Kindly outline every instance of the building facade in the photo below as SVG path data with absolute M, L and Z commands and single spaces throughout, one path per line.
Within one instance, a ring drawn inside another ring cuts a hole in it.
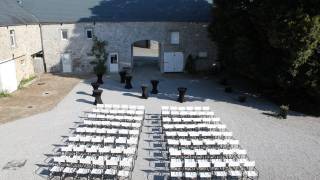
M 71 72 L 88 72 L 93 71 L 90 62 L 94 57 L 91 56 L 92 36 L 96 36 L 100 40 L 104 40 L 107 44 L 106 50 L 110 54 L 116 54 L 118 60 L 117 64 L 118 70 L 124 67 L 133 67 L 133 54 L 132 47 L 134 43 L 143 40 L 150 40 L 157 41 L 160 46 L 159 52 L 160 56 L 160 71 L 167 72 L 164 66 L 165 58 L 165 54 L 175 52 L 183 53 L 183 63 L 188 54 L 195 56 L 204 55 L 206 65 L 203 67 L 209 67 L 216 58 L 216 51 L 215 44 L 208 39 L 207 27 L 207 23 L 175 22 L 102 22 L 100 23 L 83 23 L 61 24 L 52 24 L 42 25 L 43 41 L 43 49 L 48 71 L 55 72 L 59 72 L 63 71 L 65 57 L 69 57 L 67 65 L 71 67 Z M 112 62 L 109 59 L 107 66 L 110 71 L 115 71 L 110 68 Z M 176 42 L 172 42 L 173 38 L 177 38 Z M 177 37 L 172 37 L 174 33 Z M 70 68 L 65 68 L 66 70 L 70 70 Z M 88 31 L 90 31 L 89 36 L 88 35 Z
M 17 87 L 21 80 L 29 77 L 35 73 L 44 71 L 51 72 L 80 73 L 93 71 L 90 63 L 94 58 L 91 53 L 93 35 L 107 43 L 106 50 L 109 55 L 106 65 L 109 72 L 118 72 L 124 67 L 134 68 L 135 61 L 134 54 L 134 44 L 138 42 L 154 42 L 158 48 L 157 67 L 162 72 L 183 72 L 188 54 L 198 58 L 197 69 L 204 70 L 209 69 L 216 58 L 216 46 L 208 37 L 207 27 L 210 20 L 210 14 L 212 7 L 210 0 L 201 0 L 197 1 L 189 0 L 156 0 L 152 1 L 138 0 L 134 1 L 76 0 L 57 0 L 53 1 L 45 0 L 0 0 L 0 91 L 7 89 L 12 92 Z

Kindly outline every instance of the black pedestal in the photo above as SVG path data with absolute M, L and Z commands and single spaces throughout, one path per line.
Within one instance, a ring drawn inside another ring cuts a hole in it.
M 120 78 L 120 82 L 121 84 L 125 83 L 125 77 L 127 72 L 123 70 L 119 72 Z
M 103 78 L 103 74 L 97 74 L 97 83 L 102 84 L 104 83 L 102 79 Z
M 187 89 L 188 88 L 183 87 L 179 87 L 178 90 L 179 93 L 178 102 L 182 103 L 185 102 L 185 96 Z
M 148 93 L 147 90 L 148 86 L 147 85 L 143 85 L 141 86 L 142 90 L 142 96 L 141 97 L 145 99 L 149 98 L 148 97 Z
M 131 85 L 132 76 L 131 75 L 127 75 L 125 78 L 125 88 L 128 89 L 132 89 L 132 83 Z
M 95 90 L 99 90 L 98 89 L 100 85 L 100 84 L 96 82 L 92 82 L 91 85 L 93 87 L 93 91 Z M 92 92 L 92 97 L 94 95 Z
M 154 94 L 158 94 L 157 86 L 158 86 L 159 81 L 157 80 L 151 80 L 152 88 L 152 89 L 151 93 Z
M 93 91 L 93 95 L 95 98 L 94 105 L 101 104 L 103 104 L 101 97 L 101 95 L 103 91 L 104 90 L 97 89 L 99 90 L 95 90 Z

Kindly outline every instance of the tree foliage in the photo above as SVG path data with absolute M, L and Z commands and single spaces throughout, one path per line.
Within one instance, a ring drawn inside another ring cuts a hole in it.
M 320 107 L 320 54 L 319 50 L 320 46 L 320 4 L 319 0 L 221 0 L 215 0 L 215 6 L 213 9 L 213 21 L 209 27 L 209 31 L 212 39 L 217 42 L 219 50 L 219 59 L 224 68 L 231 72 L 235 72 L 257 82 L 259 86 L 277 93 L 281 100 L 293 104 L 293 107 L 308 107 L 304 104 L 309 104 Z
M 93 39 L 93 45 L 91 51 L 94 56 L 95 56 L 95 60 L 94 60 L 89 63 L 94 65 L 93 69 L 96 75 L 102 75 L 106 73 L 106 64 L 108 53 L 107 55 L 106 48 L 106 43 L 107 42 L 98 40 L 96 36 L 94 36 Z

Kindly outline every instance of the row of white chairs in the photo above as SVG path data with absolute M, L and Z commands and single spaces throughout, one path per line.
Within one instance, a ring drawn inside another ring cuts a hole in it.
M 196 159 L 188 158 L 181 160 L 183 159 L 173 159 L 173 157 L 170 161 L 170 165 L 171 169 L 176 168 L 227 168 L 225 167 L 234 168 L 238 168 L 242 167 L 247 168 L 254 168 L 255 166 L 255 161 L 250 161 L 247 159 L 241 159 L 237 160 L 231 159 L 227 159 L 227 161 L 223 161 L 220 159 Z
M 231 170 L 228 170 L 224 171 L 212 171 L 214 172 L 208 171 L 188 171 L 184 172 L 180 171 L 171 171 L 170 173 L 170 177 L 173 178 L 184 179 L 182 178 L 191 179 L 198 179 L 196 178 L 205 179 L 211 179 L 213 178 L 224 179 L 228 177 L 233 178 L 240 179 L 253 179 L 258 177 L 258 173 L 257 175 L 256 171 L 247 171 Z
M 91 177 L 100 177 L 104 180 L 104 177 L 110 177 L 120 179 L 118 180 L 125 179 L 131 179 L 131 170 L 126 170 L 107 168 L 78 168 L 66 166 L 62 166 L 56 165 L 50 169 L 50 174 L 49 179 L 51 179 L 52 178 L 54 174 L 61 174 L 62 178 L 60 179 L 64 179 L 64 177 L 68 176 L 72 176 L 76 179 L 80 178 L 81 177 L 87 177 L 87 179 L 91 179 Z
M 97 104 L 97 106 L 96 107 L 100 109 L 116 109 L 131 110 L 145 110 L 145 107 L 142 105 L 131 105 L 121 104 L 123 105 L 117 104 Z
M 77 145 L 69 144 L 69 145 L 61 147 L 60 150 L 63 154 L 112 154 L 117 155 L 132 156 L 136 156 L 137 146 L 126 146 L 128 147 L 122 146 L 107 146 L 109 145 L 104 146 L 90 145 L 91 146 L 85 145 Z
M 247 151 L 243 149 L 234 148 L 228 149 L 219 149 L 207 148 L 203 149 L 197 148 L 199 149 L 183 148 L 180 149 L 176 148 L 169 148 L 169 156 L 174 156 L 184 158 L 182 157 L 193 156 L 195 157 L 200 156 L 197 158 L 201 158 L 205 156 L 220 156 L 218 155 L 227 156 L 242 157 L 246 157 L 247 155 Z
M 232 132 L 226 131 L 164 131 L 165 137 L 165 138 L 174 137 L 179 138 L 179 137 L 187 139 L 188 138 L 215 138 L 232 138 L 233 134 Z
M 221 147 L 229 145 L 230 146 L 239 146 L 239 140 L 229 139 L 218 139 L 214 138 L 216 139 L 193 139 L 189 140 L 183 139 L 167 139 L 167 144 L 170 148 L 172 146 L 176 147 L 183 146 L 188 146 L 192 147 L 194 146 L 199 147 L 204 146 L 202 147 L 217 146 L 221 146 Z
M 115 166 L 132 168 L 134 161 L 134 157 L 125 157 L 107 156 L 103 156 L 79 155 L 74 155 L 70 156 L 64 155 L 63 156 L 59 156 L 53 157 L 53 161 L 59 164 L 72 164 L 86 166 L 99 166 L 103 167 L 108 166 Z
M 163 123 L 189 123 L 193 124 L 200 123 L 220 123 L 220 118 L 216 117 L 210 118 L 177 118 L 163 117 L 162 120 Z
M 107 136 L 91 136 L 77 135 L 75 136 L 69 136 L 68 138 L 68 142 L 71 143 L 77 143 L 75 144 L 83 143 L 87 144 L 90 143 L 97 144 L 95 143 L 112 144 L 123 144 L 134 145 L 138 144 L 139 138 L 137 137 L 128 137 L 130 138 L 125 137 Z
M 135 115 L 140 116 L 144 114 L 144 111 L 142 110 L 124 110 L 110 109 L 112 110 L 104 109 L 92 109 L 92 111 L 88 113 L 91 113 L 89 114 L 105 115 L 128 115 L 133 116 Z
M 162 111 L 161 115 L 164 117 L 171 117 L 169 116 L 178 117 L 214 117 L 214 112 L 212 111 Z
M 196 130 L 204 129 L 213 130 L 215 129 L 220 130 L 224 130 L 226 129 L 226 125 L 224 124 L 211 124 L 203 123 L 200 123 L 196 124 L 163 124 L 163 129 L 167 131 L 178 130 L 187 130 L 198 129 Z
M 187 107 L 181 106 L 162 106 L 161 109 L 163 111 L 169 111 L 167 110 L 174 111 L 178 111 L 176 110 L 183 111 L 210 111 L 210 107 L 208 106 L 185 106 Z
M 94 126 L 101 127 L 99 126 L 108 127 L 116 127 L 133 128 L 139 128 L 143 125 L 142 124 L 141 122 L 132 122 L 134 123 L 128 122 L 112 121 L 107 121 L 109 120 L 103 121 L 88 120 L 84 120 L 84 125 L 89 126 Z
M 86 127 L 77 127 L 75 130 L 76 133 L 85 134 L 93 134 L 110 135 L 123 135 L 136 136 L 140 134 L 140 130 L 134 129 L 132 130 L 120 128 L 104 128 Z
M 132 121 L 143 121 L 143 116 L 136 116 L 138 115 L 134 116 L 120 115 L 105 115 L 101 114 L 87 113 L 85 117 L 86 118 L 89 120 L 102 120 L 117 121 L 121 121 L 125 122 Z

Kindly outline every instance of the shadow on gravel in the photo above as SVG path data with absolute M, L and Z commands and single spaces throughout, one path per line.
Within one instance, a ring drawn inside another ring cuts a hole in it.
M 93 104 L 93 101 L 89 101 L 85 99 L 78 99 L 75 101 L 89 104 Z
M 261 113 L 264 114 L 264 115 L 276 118 L 280 119 L 279 118 L 279 117 L 277 113 L 273 113 L 263 112 Z
M 91 96 L 93 95 L 83 91 L 78 91 L 78 92 L 75 93 L 78 94 Z

